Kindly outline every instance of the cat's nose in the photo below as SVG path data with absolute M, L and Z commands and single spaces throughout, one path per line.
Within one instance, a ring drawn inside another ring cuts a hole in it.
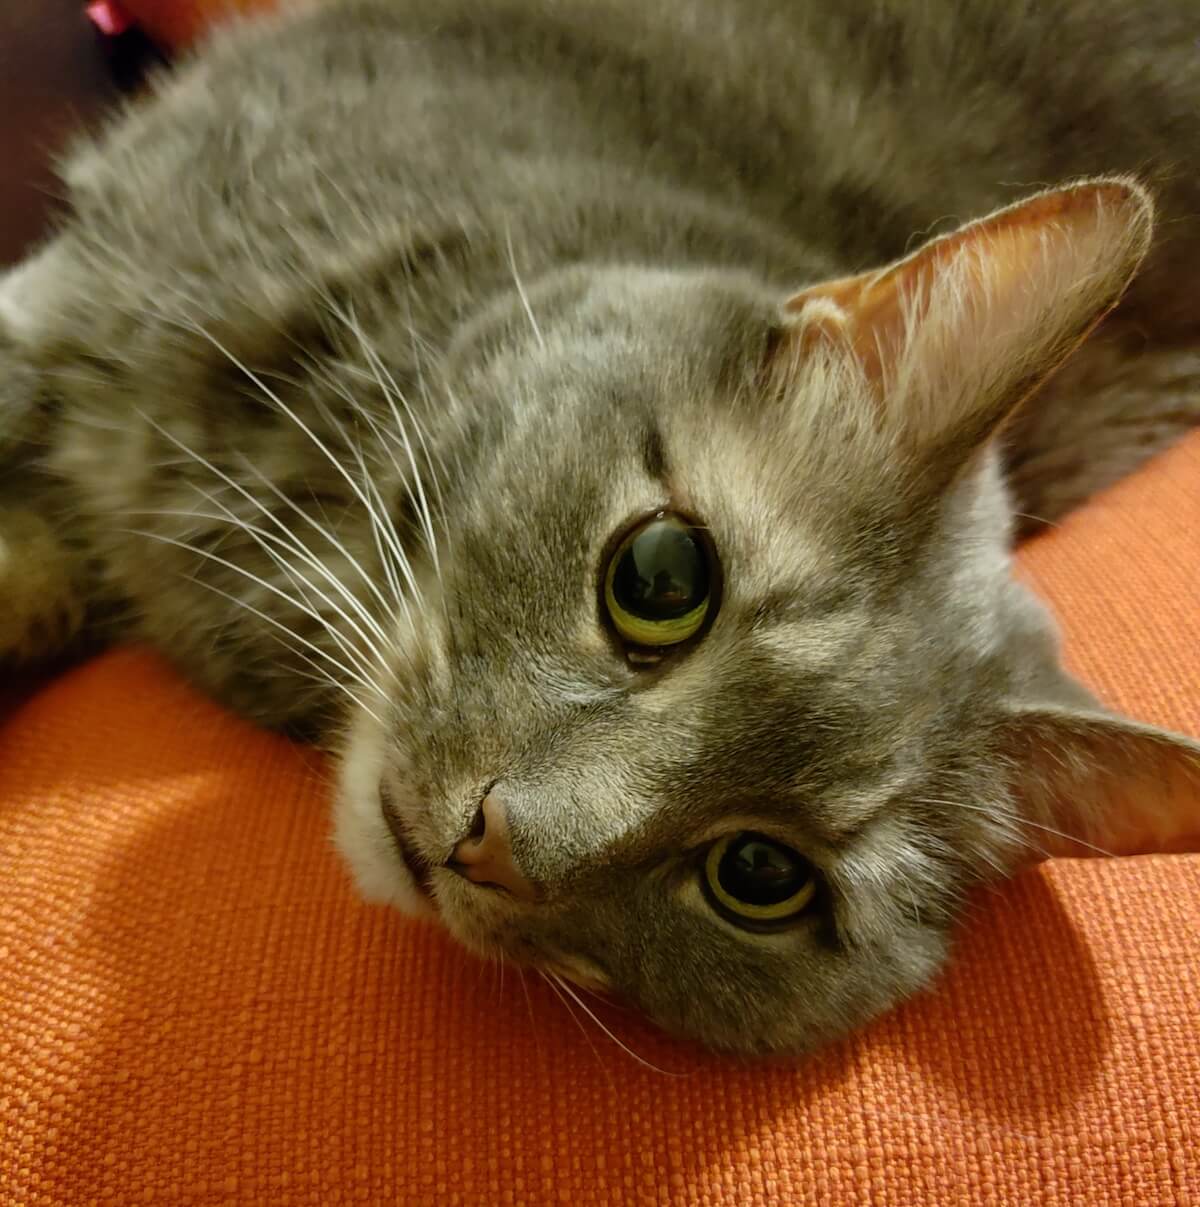
M 501 888 L 520 900 L 533 901 L 538 896 L 534 886 L 517 867 L 511 850 L 509 828 L 503 800 L 497 791 L 493 790 L 486 795 L 476 815 L 470 832 L 454 849 L 447 866 L 463 877 L 481 886 Z

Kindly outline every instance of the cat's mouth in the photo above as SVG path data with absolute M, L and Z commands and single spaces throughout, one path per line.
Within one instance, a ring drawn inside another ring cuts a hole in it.
M 430 904 L 433 899 L 431 888 L 432 870 L 431 864 L 417 853 L 405 832 L 393 799 L 386 786 L 381 783 L 379 789 L 381 811 L 403 862 L 413 879 L 414 884 Z

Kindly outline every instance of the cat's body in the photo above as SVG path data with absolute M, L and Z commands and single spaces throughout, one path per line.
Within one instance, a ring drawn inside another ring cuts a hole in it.
M 347 738 L 338 834 L 366 891 L 425 908 L 425 878 L 448 925 L 467 942 L 616 986 L 674 1027 L 728 1048 L 781 1048 L 812 1044 L 922 984 L 943 955 L 946 920 L 971 880 L 1014 865 L 1023 830 L 1006 771 L 1043 737 L 1044 714 L 1012 745 L 1002 735 L 1015 706 L 1087 711 L 1076 730 L 1106 723 L 1055 665 L 1052 634 L 1038 606 L 1006 578 L 1010 517 L 993 446 L 960 472 L 947 445 L 921 474 L 895 459 L 813 452 L 843 420 L 779 415 L 780 398 L 817 389 L 777 347 L 780 303 L 797 289 L 894 261 L 931 236 L 1065 178 L 1136 171 L 1155 187 L 1160 233 L 1125 301 L 1010 426 L 1006 451 L 1019 514 L 1050 520 L 1200 419 L 1200 47 L 1194 5 L 903 3 L 796 4 L 790 0 L 441 0 L 350 0 L 229 34 L 65 169 L 75 214 L 51 243 L 0 284 L 0 590 L 12 604 L 0 625 L 0 654 L 41 654 L 90 613 L 95 626 L 152 641 L 212 693 L 262 722 Z M 661 507 L 712 531 L 724 585 L 708 636 L 655 668 L 630 663 L 605 626 L 595 587 L 622 528 Z M 821 913 L 780 936 L 732 936 L 684 884 L 678 909 L 657 898 L 733 820 L 752 833 L 782 827 L 821 874 Z M 1141 253 L 1134 215 L 1094 255 L 1124 266 L 1118 287 L 1084 266 L 1069 289 L 1052 273 L 1024 305 L 1096 296 L 1026 375 L 1035 383 L 1119 294 Z M 501 828 L 505 845 L 482 889 L 461 844 Z M 406 864 L 402 868 L 380 810 L 380 780 Z M 1022 269 L 1036 285 L 1054 239 Z M 1033 803 L 1028 815 L 1063 822 L 1057 804 Z M 480 809 L 501 792 L 504 821 Z

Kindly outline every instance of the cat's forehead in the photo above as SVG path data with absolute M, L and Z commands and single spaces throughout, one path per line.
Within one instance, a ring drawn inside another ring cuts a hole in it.
M 771 307 L 715 291 L 724 306 L 722 323 L 707 315 L 707 329 L 721 347 L 690 359 L 669 342 L 672 324 L 662 319 L 640 331 L 617 319 L 629 291 L 617 290 L 581 308 L 611 323 L 571 323 L 565 336 L 546 332 L 546 348 L 504 364 L 491 385 L 512 405 L 489 481 L 471 495 L 470 539 L 459 542 L 458 589 L 471 639 L 452 642 L 457 650 L 479 648 L 488 659 L 488 674 L 456 689 L 476 693 L 494 739 L 516 751 L 541 749 L 540 733 L 561 734 L 547 764 L 530 755 L 522 774 L 566 798 L 599 795 L 619 782 L 663 816 L 662 802 L 673 799 L 690 823 L 715 824 L 731 807 L 788 822 L 805 801 L 816 831 L 832 839 L 878 811 L 881 778 L 908 726 L 895 723 L 897 700 L 909 695 L 904 673 L 930 619 L 880 589 L 881 559 L 864 556 L 864 537 L 844 503 L 854 488 L 853 449 L 840 458 L 812 455 L 822 398 L 781 399 L 760 388 L 755 358 L 773 322 Z M 601 587 L 607 558 L 631 526 L 661 510 L 675 510 L 706 534 L 720 591 L 715 618 L 703 638 L 639 680 L 626 664 L 604 616 Z M 633 294 L 639 305 L 658 290 L 665 308 L 686 316 L 698 295 L 657 283 Z M 629 808 L 627 821 L 651 843 L 663 840 L 642 809 Z M 471 767 L 468 776 L 486 781 L 494 771 Z M 576 718 L 579 709 L 595 710 L 595 721 Z M 921 712 L 905 704 L 901 718 Z

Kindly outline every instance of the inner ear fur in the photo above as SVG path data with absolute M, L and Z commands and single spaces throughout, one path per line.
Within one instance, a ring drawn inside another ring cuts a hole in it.
M 1087 180 L 1037 195 L 929 241 L 904 259 L 878 270 L 810 286 L 786 301 L 787 335 L 785 352 L 793 372 L 803 374 L 807 363 L 833 360 L 856 377 L 873 411 L 874 425 L 890 447 L 925 460 L 937 457 L 961 464 L 1087 335 L 1118 302 L 1151 244 L 1154 208 L 1146 191 L 1130 178 Z
M 1160 851 L 1200 850 L 1200 742 L 1097 710 L 1076 710 L 1065 707 L 1023 707 L 1012 710 L 1002 722 L 1000 739 L 1009 764 L 1012 784 L 1026 828 L 1031 857 L 1139 854 Z

